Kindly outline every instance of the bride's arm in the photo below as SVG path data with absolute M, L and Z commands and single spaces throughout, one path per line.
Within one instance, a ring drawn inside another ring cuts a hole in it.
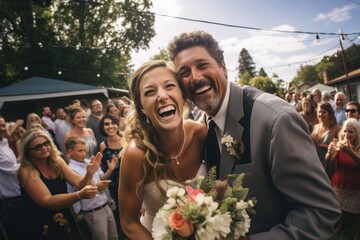
M 138 195 L 136 191 L 137 187 L 137 183 L 142 179 L 144 173 L 142 167 L 144 152 L 136 146 L 135 142 L 132 141 L 126 148 L 121 162 L 120 173 L 119 192 L 118 190 L 119 198 L 119 206 L 121 225 L 124 232 L 129 239 L 140 239 L 144 240 L 149 239 L 153 239 L 151 235 L 144 226 L 140 223 L 140 210 L 141 212 L 143 194 L 142 189 L 139 189 Z

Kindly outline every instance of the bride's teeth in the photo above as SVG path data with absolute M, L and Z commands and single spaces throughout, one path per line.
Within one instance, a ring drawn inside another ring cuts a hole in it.
M 165 112 L 172 111 L 170 110 L 175 110 L 175 107 L 173 106 L 167 106 L 159 109 L 159 114 L 161 114 Z

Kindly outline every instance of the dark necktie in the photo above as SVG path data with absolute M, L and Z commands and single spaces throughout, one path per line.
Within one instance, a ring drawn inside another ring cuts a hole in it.
M 216 123 L 211 119 L 209 122 L 208 134 L 206 144 L 206 159 L 209 168 L 216 166 L 217 174 L 218 176 L 219 174 L 220 160 L 220 152 L 216 133 L 215 131 Z

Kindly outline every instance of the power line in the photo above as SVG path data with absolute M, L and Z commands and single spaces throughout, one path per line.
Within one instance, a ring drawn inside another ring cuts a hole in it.
M 355 4 L 360 5 L 360 3 L 355 1 L 349 0 L 345 0 L 347 1 Z
M 252 30 L 259 31 L 279 32 L 282 33 L 303 34 L 308 34 L 317 35 L 315 34 L 324 35 L 334 35 L 338 36 L 345 35 L 359 35 L 360 33 L 360 32 L 346 33 L 340 33 L 322 32 L 302 31 L 279 30 L 273 29 L 268 29 L 256 27 L 243 26 L 239 25 L 228 24 L 210 21 L 197 19 L 181 17 L 168 15 L 165 14 L 153 13 L 154 15 L 171 18 L 188 21 L 195 22 L 204 23 L 209 24 L 222 26 L 236 28 Z

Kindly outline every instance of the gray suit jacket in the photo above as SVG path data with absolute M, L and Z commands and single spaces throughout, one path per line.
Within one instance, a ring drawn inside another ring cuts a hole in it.
M 332 236 L 334 229 L 333 227 L 340 215 L 340 210 L 329 180 L 318 158 L 315 147 L 309 135 L 306 123 L 301 116 L 293 107 L 277 97 L 260 91 L 254 102 L 250 120 L 250 129 L 251 163 L 237 164 L 233 171 L 237 173 L 245 172 L 244 186 L 249 188 L 249 197 L 255 197 L 258 201 L 255 207 L 257 214 L 250 216 L 252 220 L 249 235 L 252 240 L 263 239 L 269 240 L 310 239 L 328 239 Z M 239 140 L 242 139 L 243 129 L 239 122 L 244 117 L 243 100 L 243 89 L 230 82 L 230 97 L 227 112 L 224 132 Z M 230 173 L 235 159 L 226 151 L 224 144 L 222 150 L 220 168 L 220 178 Z

